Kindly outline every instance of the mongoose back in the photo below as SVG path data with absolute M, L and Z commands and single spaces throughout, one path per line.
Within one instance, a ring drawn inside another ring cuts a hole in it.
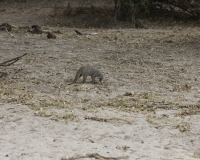
M 84 66 L 80 67 L 76 74 L 75 78 L 72 83 L 71 83 L 67 85 L 70 85 L 74 83 L 76 83 L 77 80 L 82 76 L 83 76 L 83 83 L 85 83 L 87 78 L 87 76 L 91 76 L 92 80 L 92 83 L 96 83 L 95 81 L 95 77 L 98 77 L 100 82 L 103 80 L 103 74 L 102 76 L 101 72 L 89 65 Z

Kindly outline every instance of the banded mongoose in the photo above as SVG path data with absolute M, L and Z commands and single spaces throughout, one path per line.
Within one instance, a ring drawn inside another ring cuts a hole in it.
M 89 65 L 84 66 L 80 67 L 76 74 L 75 78 L 72 83 L 71 83 L 67 85 L 70 85 L 74 83 L 76 83 L 77 80 L 82 76 L 83 76 L 83 83 L 85 83 L 87 78 L 87 76 L 91 76 L 92 80 L 92 83 L 96 83 L 95 80 L 96 77 L 98 77 L 100 82 L 102 82 L 103 78 L 103 74 L 102 76 L 101 72 Z

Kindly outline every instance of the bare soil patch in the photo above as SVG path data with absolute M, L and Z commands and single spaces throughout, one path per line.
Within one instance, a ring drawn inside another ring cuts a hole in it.
M 8 76 L 0 78 L 0 104 L 0 146 L 5 146 L 0 148 L 0 159 L 59 159 L 64 156 L 72 156 L 77 154 L 96 153 L 110 157 L 129 156 L 129 159 L 199 159 L 200 151 L 199 102 L 200 94 L 199 47 L 200 27 L 191 25 L 155 26 L 148 23 L 149 29 L 139 29 L 132 28 L 126 24 L 118 23 L 107 28 L 76 28 L 84 35 L 77 35 L 72 28 L 50 25 L 48 19 L 56 2 L 49 3 L 43 1 L 35 5 L 30 2 L 22 5 L 15 3 L 10 4 L 1 2 L 0 9 L 1 13 L 0 24 L 7 22 L 16 26 L 11 32 L 15 38 L 13 38 L 4 31 L 0 31 L 0 61 L 2 62 L 27 53 L 28 54 L 15 64 L 5 68 L 1 68 L 1 72 L 6 72 Z M 81 66 L 88 64 L 93 65 L 104 74 L 104 83 L 90 84 L 90 77 L 85 84 L 80 83 L 72 85 L 68 85 L 73 79 L 77 70 Z M 51 31 L 56 34 L 57 39 L 48 39 L 46 33 L 39 35 L 29 33 L 25 27 L 38 24 L 46 31 Z M 97 121 L 86 117 L 94 117 L 105 118 L 105 120 Z

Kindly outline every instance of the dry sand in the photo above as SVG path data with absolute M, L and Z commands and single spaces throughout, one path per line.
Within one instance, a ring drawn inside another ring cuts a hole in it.
M 86 35 L 78 36 L 72 28 L 53 26 L 48 26 L 51 12 L 54 4 L 49 3 L 43 7 L 46 1 L 36 5 L 31 3 L 20 5 L 16 3 L 12 4 L 2 3 L 1 7 L 0 24 L 8 22 L 17 27 L 12 30 L 13 38 L 4 31 L 0 31 L 0 61 L 2 62 L 27 53 L 27 55 L 13 65 L 6 67 L 1 67 L 1 72 L 7 72 L 7 76 L 1 78 L 0 99 L 0 159 L 21 160 L 59 159 L 64 156 L 84 155 L 90 153 L 97 153 L 104 156 L 113 157 L 128 156 L 130 160 L 140 159 L 165 160 L 187 160 L 200 159 L 200 117 L 199 113 L 200 83 L 199 44 L 200 30 L 198 26 L 187 25 L 159 26 L 150 23 L 148 29 L 121 28 L 117 27 L 113 29 L 76 28 Z M 89 77 L 86 84 L 66 85 L 73 80 L 78 67 L 86 64 L 90 64 L 96 67 L 103 73 L 105 78 L 103 84 L 91 84 Z M 34 24 L 41 25 L 44 30 L 59 31 L 55 40 L 47 39 L 45 33 L 41 35 L 33 35 L 25 29 L 19 29 L 20 26 L 30 26 Z M 86 118 L 93 117 L 105 118 L 105 121 L 97 121 Z

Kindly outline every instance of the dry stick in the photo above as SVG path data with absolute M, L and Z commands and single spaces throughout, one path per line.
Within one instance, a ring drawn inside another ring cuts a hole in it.
M 21 120 L 23 118 L 19 117 L 21 118 L 17 118 L 13 120 L 5 121 L 8 122 L 15 122 Z
M 26 53 L 21 56 L 19 56 L 10 60 L 0 63 L 0 66 L 9 66 L 13 64 L 17 61 L 21 59 L 23 56 L 27 55 L 27 53 Z M 10 62 L 12 63 L 9 63 Z M 7 63 L 9 64 L 6 64 Z
M 10 35 L 12 36 L 11 37 L 15 38 L 14 35 L 12 35 L 7 29 L 7 27 L 3 26 L 4 29 L 5 27 L 6 32 Z
M 92 154 L 87 154 L 84 156 L 79 155 L 67 158 L 66 156 L 66 158 L 64 157 L 61 158 L 61 160 L 72 160 L 86 158 L 93 158 L 103 160 L 113 160 L 126 159 L 130 157 L 128 156 L 114 157 L 106 157 L 101 155 L 97 153 L 90 153 Z
M 82 33 L 77 30 L 73 30 L 79 35 L 84 35 Z
M 127 123 L 132 125 L 133 123 L 131 121 L 124 118 L 118 117 L 102 118 L 94 117 L 85 117 L 85 119 L 96 120 L 96 121 L 107 122 L 109 120 L 121 120 L 127 122 Z
M 94 33 L 96 32 L 92 33 L 82 33 L 77 30 L 73 30 L 79 35 L 95 35 L 99 33 Z
M 2 78 L 2 77 L 7 75 L 7 73 L 1 72 L 0 73 L 1 73 L 0 78 Z

